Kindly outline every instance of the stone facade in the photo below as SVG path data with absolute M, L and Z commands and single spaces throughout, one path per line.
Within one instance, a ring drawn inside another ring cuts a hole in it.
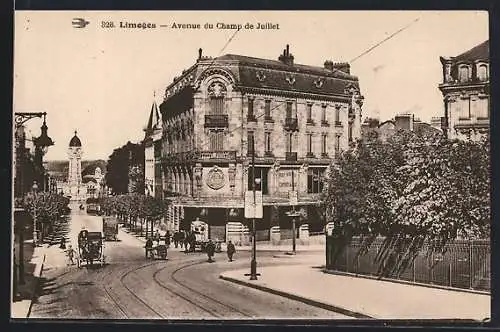
M 443 83 L 438 86 L 443 95 L 444 105 L 444 129 L 449 138 L 467 139 L 478 140 L 489 134 L 489 116 L 490 112 L 489 105 L 489 41 L 486 41 L 472 49 L 455 57 L 448 58 L 440 57 L 443 68 Z
M 163 140 L 162 161 L 164 197 L 172 198 L 174 208 L 168 213 L 172 224 L 185 229 L 197 217 L 210 223 L 212 235 L 228 222 L 245 221 L 243 213 L 245 192 L 252 189 L 252 159 L 255 163 L 255 177 L 261 181 L 255 188 L 263 193 L 264 219 L 258 222 L 258 229 L 268 229 L 275 223 L 285 229 L 290 222 L 284 213 L 291 209 L 288 196 L 290 191 L 298 191 L 298 207 L 310 211 L 309 218 L 319 228 L 323 227 L 321 218 L 315 208 L 319 202 L 319 196 L 328 167 L 335 156 L 361 136 L 361 107 L 363 102 L 357 77 L 350 74 L 349 65 L 326 61 L 324 68 L 295 64 L 287 46 L 278 61 L 254 58 L 237 55 L 226 55 L 213 59 L 200 55 L 196 63 L 167 87 L 164 101 L 160 106 L 163 122 Z M 252 141 L 255 149 L 252 157 Z

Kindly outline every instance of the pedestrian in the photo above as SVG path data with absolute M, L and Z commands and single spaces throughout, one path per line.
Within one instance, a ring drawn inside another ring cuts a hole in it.
M 190 250 L 191 252 L 195 252 L 196 250 L 196 236 L 194 232 L 191 232 L 190 237 Z
M 178 248 L 179 238 L 179 233 L 177 230 L 176 233 L 175 231 L 173 235 L 174 247 L 177 248 Z
M 187 253 L 191 251 L 190 248 L 188 250 L 188 246 L 190 243 L 190 235 L 191 234 L 187 233 L 184 239 L 185 253 Z
M 64 237 L 62 237 L 60 243 L 60 247 L 58 248 L 65 250 L 66 248 L 65 241 L 66 241 Z
M 233 260 L 233 256 L 236 250 L 235 251 L 235 247 L 231 240 L 230 239 L 227 245 L 227 255 L 229 259 L 229 262 L 232 262 Z
M 212 240 L 209 240 L 208 244 L 206 246 L 206 250 L 208 257 L 208 262 L 213 262 L 215 261 L 211 258 L 214 256 L 215 250 L 215 246 Z
M 179 242 L 181 249 L 183 248 L 186 236 L 186 234 L 184 230 L 182 230 L 179 235 Z
M 74 261 L 73 260 L 75 252 L 71 245 L 72 244 L 68 245 L 68 249 L 66 251 L 68 259 L 68 266 L 70 265 L 74 265 Z
M 168 248 L 170 245 L 171 239 L 171 235 L 169 230 L 167 230 L 165 236 L 165 244 Z
M 145 245 L 145 257 L 148 258 L 148 255 L 151 251 L 153 247 L 153 240 L 150 238 L 148 238 Z
M 158 245 L 160 240 L 160 235 L 159 230 L 156 230 L 155 234 L 154 235 L 154 239 L 157 243 Z

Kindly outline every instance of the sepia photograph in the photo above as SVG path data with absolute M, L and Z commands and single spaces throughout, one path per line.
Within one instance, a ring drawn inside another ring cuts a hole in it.
M 14 13 L 12 140 L 12 209 L 10 318 L 14 321 L 67 320 L 212 320 L 310 320 L 418 320 L 483 323 L 491 320 L 491 202 L 489 12 L 485 11 L 18 11 Z

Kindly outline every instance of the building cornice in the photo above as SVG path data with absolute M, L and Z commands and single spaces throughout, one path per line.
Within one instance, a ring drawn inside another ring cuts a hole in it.
M 244 93 L 250 93 L 266 95 L 273 96 L 277 96 L 289 98 L 298 98 L 305 99 L 322 100 L 331 101 L 348 102 L 351 100 L 351 96 L 346 95 L 334 94 L 316 94 L 308 92 L 293 91 L 287 90 L 268 88 L 261 88 L 242 86 L 240 85 L 235 88 Z

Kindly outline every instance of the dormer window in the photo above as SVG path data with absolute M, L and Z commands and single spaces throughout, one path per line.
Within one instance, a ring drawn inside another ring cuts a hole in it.
M 459 82 L 467 82 L 470 78 L 470 72 L 469 67 L 464 65 L 464 66 L 459 67 L 459 73 L 458 71 L 459 77 L 458 76 Z
M 480 81 L 487 81 L 488 79 L 488 69 L 486 65 L 484 64 L 480 64 L 478 67 L 477 72 L 477 76 Z

